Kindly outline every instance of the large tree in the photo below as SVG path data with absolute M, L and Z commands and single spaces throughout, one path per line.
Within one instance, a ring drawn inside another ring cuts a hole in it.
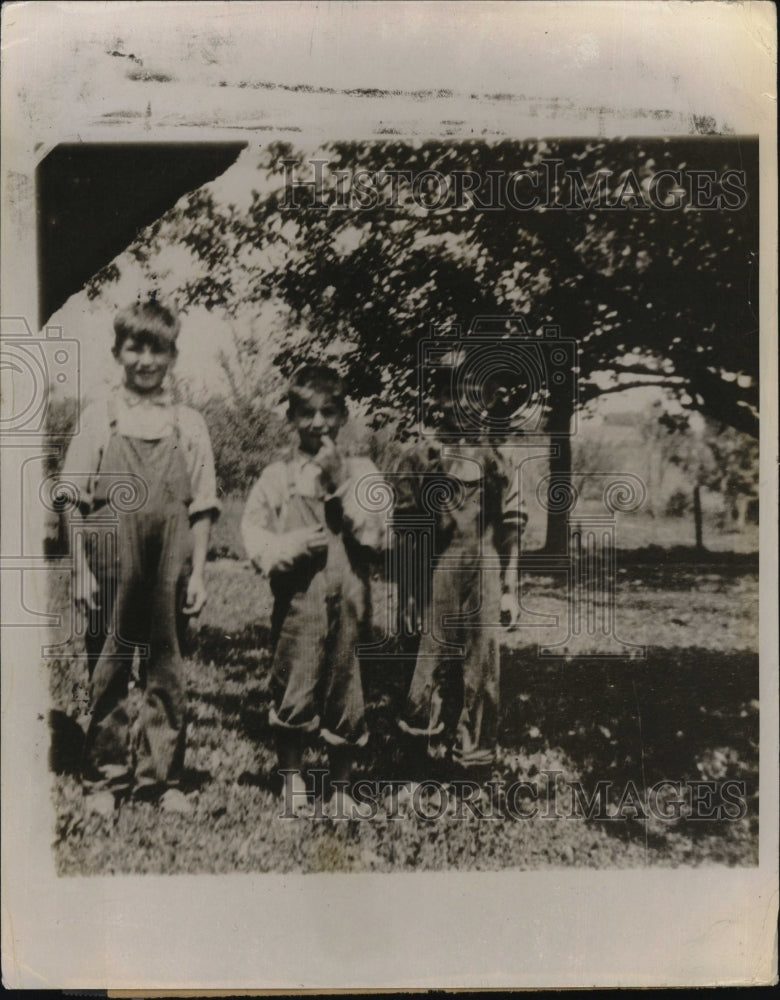
M 282 143 L 259 155 L 257 190 L 247 211 L 216 202 L 207 189 L 199 189 L 140 237 L 132 251 L 153 269 L 157 248 L 179 240 L 193 253 L 193 272 L 180 284 L 184 299 L 236 314 L 256 302 L 276 298 L 288 321 L 276 358 L 283 370 L 292 366 L 302 351 L 339 359 L 354 394 L 369 400 L 378 421 L 390 408 L 412 413 L 417 390 L 417 346 L 434 325 L 469 324 L 474 317 L 523 315 L 533 335 L 550 323 L 578 342 L 577 395 L 548 386 L 543 398 L 553 477 L 566 478 L 571 472 L 570 432 L 575 411 L 599 395 L 639 385 L 666 384 L 683 403 L 749 434 L 758 435 L 757 248 L 758 244 L 757 143 L 733 138 L 611 141 L 336 142 L 308 154 Z M 487 188 L 454 204 L 441 197 L 441 179 L 464 173 L 494 181 L 492 196 L 515 197 L 515 207 L 486 211 Z M 418 185 L 397 198 L 376 179 L 401 170 Z M 565 515 L 549 516 L 546 548 L 560 552 L 566 533 Z M 320 187 L 291 189 L 290 180 L 310 181 L 320 168 Z M 538 206 L 526 209 L 516 203 L 520 196 L 527 205 L 536 190 L 543 190 Z M 519 170 L 528 173 L 511 191 L 503 187 Z M 653 185 L 664 170 L 663 192 Z

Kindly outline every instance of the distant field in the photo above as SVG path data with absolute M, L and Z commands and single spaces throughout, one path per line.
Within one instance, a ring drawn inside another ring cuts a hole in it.
M 222 559 L 208 564 L 209 603 L 190 634 L 186 656 L 189 695 L 188 784 L 196 810 L 192 820 L 163 816 L 144 803 L 123 805 L 114 824 L 85 815 L 75 769 L 86 705 L 86 670 L 76 650 L 52 664 L 53 783 L 57 820 L 52 844 L 61 874 L 269 871 L 376 871 L 529 868 L 572 866 L 599 868 L 758 863 L 758 741 L 757 572 L 744 562 L 706 567 L 643 565 L 618 575 L 616 627 L 622 639 L 647 644 L 647 659 L 605 659 L 598 656 L 599 642 L 586 638 L 571 643 L 569 657 L 540 661 L 536 644 L 561 638 L 561 629 L 524 629 L 504 636 L 502 667 L 502 753 L 493 780 L 542 782 L 546 772 L 561 772 L 552 785 L 564 796 L 564 781 L 579 780 L 589 793 L 604 779 L 620 790 L 633 781 L 642 798 L 657 781 L 732 780 L 744 782 L 747 815 L 734 821 L 691 821 L 684 819 L 521 819 L 505 813 L 492 820 L 447 813 L 437 819 L 395 818 L 389 799 L 371 820 L 352 823 L 282 819 L 276 793 L 272 735 L 268 726 L 268 589 L 246 562 Z M 394 776 L 396 764 L 393 714 L 405 675 L 395 663 L 370 662 L 363 673 L 373 737 L 360 763 L 360 774 L 377 780 Z M 532 612 L 565 617 L 566 605 L 561 580 L 533 576 L 524 585 L 523 604 Z M 54 603 L 67 601 L 67 576 L 54 572 Z M 377 628 L 383 627 L 384 583 L 376 581 Z M 312 745 L 306 758 L 309 767 L 325 766 L 320 749 Z

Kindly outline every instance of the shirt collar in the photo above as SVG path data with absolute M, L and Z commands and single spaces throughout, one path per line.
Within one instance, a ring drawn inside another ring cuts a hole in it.
M 172 405 L 172 395 L 170 389 L 163 387 L 151 394 L 140 394 L 135 392 L 123 383 L 120 388 L 121 397 L 124 403 L 129 407 L 134 407 L 139 405 L 156 406 L 164 407 Z
M 293 460 L 297 468 L 302 469 L 310 465 L 315 466 L 314 456 L 296 446 L 293 452 Z

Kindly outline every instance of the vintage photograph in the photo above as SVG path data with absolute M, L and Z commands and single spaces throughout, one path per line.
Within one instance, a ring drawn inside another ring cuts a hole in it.
M 3 555 L 3 763 L 4 893 L 17 920 L 3 923 L 4 948 L 19 983 L 66 973 L 57 986 L 259 987 L 701 985 L 771 977 L 768 942 L 777 883 L 776 425 L 776 131 L 762 109 L 775 44 L 766 3 L 745 4 L 742 34 L 727 3 L 546 3 L 143 3 L 112 11 L 95 4 L 11 5 L 4 8 L 2 377 Z M 61 914 L 76 908 L 107 936 L 98 953 L 64 945 Z M 188 933 L 151 935 L 143 917 L 151 907 Z M 425 956 L 408 957 L 423 925 L 439 927 Z M 35 930 L 36 913 L 56 930 L 50 958 Z M 618 931 L 626 948 L 604 962 L 595 953 Z M 38 70 L 19 60 L 36 23 Z M 487 914 L 479 932 L 468 931 L 471 911 Z
M 681 139 L 325 143 L 311 150 L 286 141 L 223 151 L 170 147 L 160 151 L 170 180 L 199 162 L 219 175 L 181 196 L 45 318 L 46 328 L 75 334 L 80 377 L 52 395 L 48 406 L 51 600 L 61 625 L 49 647 L 56 859 L 61 874 L 265 871 L 382 871 L 757 864 L 758 808 L 758 145 L 754 138 L 703 136 Z M 67 234 L 110 230 L 119 194 L 123 214 L 145 212 L 143 172 L 159 170 L 153 149 L 122 144 L 106 150 L 57 147 L 39 166 L 45 295 L 62 297 L 79 262 Z

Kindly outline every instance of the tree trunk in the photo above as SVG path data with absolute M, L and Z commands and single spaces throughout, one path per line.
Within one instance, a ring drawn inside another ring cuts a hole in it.
M 553 500 L 556 484 L 571 484 L 572 469 L 571 424 L 573 413 L 573 399 L 561 393 L 561 396 L 552 400 L 553 405 L 550 414 L 548 429 L 550 433 L 550 455 L 549 468 L 550 476 L 548 494 L 548 506 L 554 508 L 558 505 Z M 567 547 L 569 510 L 548 510 L 545 544 L 542 551 L 551 555 L 565 555 Z
M 739 493 L 734 500 L 734 508 L 737 525 L 737 530 L 741 533 L 745 531 L 747 520 L 747 513 L 749 498 L 746 494 Z
M 693 494 L 693 509 L 695 529 L 695 546 L 697 551 L 701 552 L 704 548 L 703 544 L 702 521 L 701 494 L 701 488 L 698 484 L 694 487 Z

